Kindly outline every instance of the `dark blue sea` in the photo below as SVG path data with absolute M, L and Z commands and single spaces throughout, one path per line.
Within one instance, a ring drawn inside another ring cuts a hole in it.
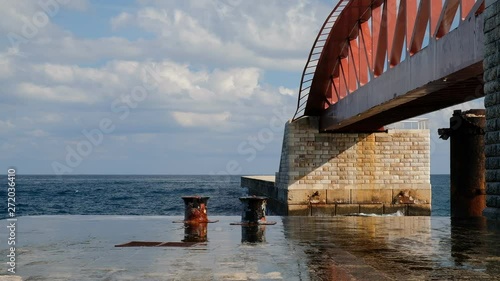
M 240 176 L 188 175 L 179 176 L 171 175 L 74 175 L 64 176 L 42 175 L 17 175 L 16 182 L 16 216 L 51 215 L 182 215 L 184 208 L 181 196 L 192 195 L 199 195 L 210 196 L 208 207 L 209 215 L 240 215 L 241 207 L 239 197 L 247 195 L 247 190 L 240 187 Z M 449 216 L 449 193 L 450 179 L 449 175 L 431 175 L 432 191 L 432 216 Z M 7 200 L 7 183 L 0 191 L 0 198 Z M 7 210 L 3 207 L 1 215 L 5 219 Z M 7 182 L 5 176 L 3 182 Z

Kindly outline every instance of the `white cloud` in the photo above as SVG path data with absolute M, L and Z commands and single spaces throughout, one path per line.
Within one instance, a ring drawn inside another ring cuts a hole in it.
M 145 55 L 149 46 L 141 46 L 123 38 L 117 37 L 110 37 L 95 39 L 80 39 L 69 36 L 61 38 L 59 42 L 50 41 L 41 43 L 39 43 L 40 47 L 49 51 L 48 55 L 57 59 L 56 57 L 60 57 L 61 59 L 72 60 L 77 62 L 92 61 L 100 60 L 104 58 L 111 58 L 115 57 L 124 59 L 131 58 L 136 58 Z M 59 45 L 57 49 L 53 49 L 56 42 Z
M 113 30 L 115 30 L 121 27 L 124 27 L 131 23 L 133 19 L 133 16 L 129 13 L 125 12 L 121 12 L 118 16 L 112 18 L 110 21 L 111 26 Z
M 89 7 L 90 4 L 88 0 L 66 0 L 64 6 L 65 7 L 69 9 L 81 11 L 86 11 Z
M 18 117 L 18 121 L 19 119 L 22 124 L 29 126 L 33 126 L 37 124 L 40 125 L 44 126 L 51 125 L 59 123 L 63 121 L 63 116 L 60 114 L 52 112 L 31 112 L 31 113 L 30 117 L 26 116 L 22 117 Z
M 217 35 L 211 32 L 204 27 L 198 20 L 182 11 L 175 10 L 173 18 L 174 26 L 179 29 L 179 33 L 178 33 L 180 41 L 181 42 L 186 45 L 203 46 L 208 49 L 216 48 L 220 48 L 222 44 L 220 40 Z
M 0 79 L 3 79 L 11 77 L 13 73 L 13 66 L 12 66 L 10 58 L 7 55 L 3 54 L 0 53 Z
M 279 93 L 283 95 L 286 95 L 293 96 L 297 95 L 297 91 L 281 86 L 278 89 Z
M 3 98 L 16 99 L 26 107 L 34 107 L 38 109 L 23 113 L 22 122 L 24 131 L 29 131 L 33 126 L 51 132 L 51 135 L 61 135 L 63 131 L 80 126 L 90 127 L 98 124 L 100 118 L 119 116 L 111 110 L 114 101 L 130 95 L 135 87 L 145 85 L 143 80 L 145 69 L 154 69 L 157 87 L 149 92 L 146 100 L 140 102 L 140 105 L 129 108 L 133 114 L 125 121 L 131 129 L 143 132 L 159 132 L 172 127 L 188 128 L 198 124 L 207 125 L 199 127 L 205 131 L 220 131 L 229 128 L 241 130 L 248 127 L 264 126 L 275 106 L 293 103 L 294 97 L 282 94 L 284 87 L 279 88 L 263 83 L 264 72 L 256 67 L 218 68 L 211 70 L 204 68 L 196 68 L 189 64 L 182 64 L 167 60 L 155 62 L 147 62 L 115 60 L 98 67 L 84 67 L 76 65 L 47 63 L 41 64 L 28 64 L 22 61 L 18 64 L 22 70 L 16 80 L 8 81 L 5 86 L 13 90 L 6 92 Z M 139 113 L 145 111 L 163 113 L 163 116 L 142 117 Z M 141 118 L 153 118 L 159 125 L 145 126 L 141 124 L 150 124 L 151 120 Z M 220 124 L 220 126 L 208 126 L 206 120 L 214 120 L 209 124 Z M 39 111 L 42 103 L 45 110 Z
M 110 138 L 119 143 L 123 142 L 127 142 L 129 138 L 126 136 L 121 135 L 117 135 L 115 136 L 111 136 Z
M 194 88 L 196 83 L 202 82 L 207 80 L 207 73 L 203 71 L 192 72 L 187 64 L 178 64 L 170 61 L 166 61 L 161 63 L 158 67 L 158 73 L 163 79 L 161 82 L 167 87 L 166 90 L 171 93 L 178 93 L 184 91 L 188 91 Z
M 163 98 L 163 104 L 169 108 L 173 105 L 178 109 L 180 108 L 190 112 L 194 109 L 198 109 L 202 112 L 219 112 L 229 105 L 241 105 L 248 101 L 261 105 L 273 106 L 284 102 L 277 88 L 270 86 L 265 88 L 261 82 L 264 76 L 262 70 L 255 68 L 240 68 L 214 69 L 213 71 L 201 70 L 194 70 L 189 66 L 185 64 L 181 65 L 170 61 L 160 63 L 156 65 L 158 73 L 161 78 L 159 85 L 159 96 Z M 231 108 L 232 112 L 242 108 Z M 156 103 L 157 106 L 162 103 Z
M 10 152 L 16 149 L 16 146 L 14 144 L 5 142 L 1 144 L 0 149 L 6 152 Z
M 0 0 L 0 27 L 0 32 L 6 35 L 9 47 L 18 47 L 17 44 L 25 44 L 28 42 L 41 42 L 49 40 L 53 36 L 61 36 L 69 33 L 64 31 L 59 27 L 52 23 L 52 19 L 60 13 L 69 10 L 85 11 L 89 4 L 87 0 L 55 1 L 20 1 Z
M 75 82 L 93 84 L 98 84 L 101 86 L 118 86 L 123 83 L 122 79 L 125 77 L 136 76 L 140 73 L 140 64 L 135 61 L 112 61 L 99 68 L 97 67 L 81 67 L 74 65 L 69 66 L 59 65 L 49 67 L 45 66 L 45 73 L 51 76 L 54 74 L 49 74 L 50 68 L 61 68 L 72 76 Z
M 152 142 L 157 136 L 156 134 L 148 133 L 138 133 L 140 134 L 135 134 L 131 136 L 131 141 L 135 143 L 144 144 L 146 144 Z
M 111 29 L 116 31 L 127 28 L 139 28 L 148 33 L 153 34 L 154 38 L 132 40 L 111 35 L 97 38 L 79 38 L 70 31 L 51 23 L 39 30 L 34 38 L 30 39 L 28 44 L 21 44 L 18 51 L 32 61 L 59 63 L 58 64 L 99 62 L 113 58 L 117 60 L 141 60 L 146 57 L 156 60 L 169 59 L 181 63 L 187 60 L 201 64 L 218 65 L 222 67 L 253 67 L 283 70 L 300 70 L 303 66 L 305 57 L 315 36 L 315 31 L 321 24 L 328 11 L 322 1 L 305 1 L 297 0 L 284 2 L 265 2 L 265 6 L 246 1 L 236 2 L 189 1 L 185 2 L 171 1 L 142 1 L 139 10 L 120 11 L 108 21 Z M 0 13 L 0 30 L 22 34 L 23 18 L 28 18 L 41 9 L 35 2 L 28 4 L 17 4 L 32 1 L 19 1 L 6 4 L 7 8 Z M 90 5 L 87 1 L 71 2 L 63 7 L 85 11 Z M 64 13 L 63 8 L 57 13 Z M 124 6 L 117 7 L 126 10 Z
M 260 71 L 255 68 L 235 68 L 225 71 L 215 70 L 210 78 L 209 84 L 212 86 L 217 93 L 224 95 L 225 98 L 233 99 L 248 98 L 255 94 L 255 90 L 260 87 L 259 82 L 261 75 Z
M 3 88 L 12 88 L 5 93 L 4 97 L 23 98 L 24 103 L 50 102 L 54 104 L 73 103 L 82 106 L 96 106 L 100 104 L 105 108 L 109 108 L 112 100 L 131 93 L 132 89 L 145 83 L 143 79 L 146 68 L 154 68 L 158 79 L 158 89 L 141 106 L 187 111 L 198 110 L 202 112 L 217 112 L 224 111 L 223 106 L 241 104 L 246 100 L 254 105 L 261 103 L 267 105 L 283 102 L 279 94 L 283 92 L 283 88 L 262 84 L 264 73 L 261 69 L 253 67 L 223 68 L 216 68 L 212 70 L 196 68 L 189 64 L 182 64 L 167 60 L 155 62 L 145 62 L 125 60 L 115 60 L 98 67 L 84 67 L 76 65 L 47 63 L 39 64 L 29 64 L 22 60 L 15 60 L 16 64 L 19 68 L 16 79 L 6 81 Z
M 41 72 L 41 73 L 54 82 L 59 83 L 69 83 L 74 81 L 75 75 L 73 67 L 68 65 L 43 64 L 45 65 L 35 65 L 34 67 L 35 71 Z
M 315 32 L 324 17 L 317 17 L 318 9 L 320 5 L 306 1 L 295 1 L 284 8 L 281 2 L 271 2 L 270 5 L 259 5 L 254 9 L 252 9 L 252 14 L 243 14 L 243 21 L 237 21 L 235 28 L 241 30 L 237 34 L 243 41 L 260 50 L 272 50 L 281 52 L 286 51 L 296 52 L 310 48 L 313 40 L 304 40 L 305 36 L 309 39 L 309 34 L 315 36 Z M 250 3 L 245 5 L 252 5 Z
M 28 135 L 34 137 L 46 137 L 50 135 L 49 133 L 45 131 L 40 129 L 35 129 L 37 130 L 30 131 L 26 133 Z
M 96 129 L 103 118 L 111 119 L 117 130 L 106 136 L 103 144 L 95 148 L 93 157 L 105 159 L 128 159 L 137 164 L 135 152 L 152 156 L 167 155 L 180 148 L 197 152 L 216 151 L 226 154 L 236 154 L 237 144 L 247 136 L 267 126 L 275 108 L 293 104 L 295 99 L 281 81 L 271 79 L 266 75 L 273 70 L 301 71 L 316 29 L 328 11 L 319 0 L 301 1 L 250 2 L 246 1 L 157 1 L 141 0 L 133 4 L 107 4 L 83 1 L 71 1 L 59 10 L 57 19 L 53 18 L 30 39 L 16 47 L 16 52 L 7 52 L 13 47 L 7 39 L 0 40 L 0 108 L 0 127 L 3 131 L 12 130 L 20 131 L 9 142 L 19 153 L 26 149 L 24 157 L 35 155 L 44 161 L 64 159 L 65 145 L 76 145 L 83 137 L 81 131 Z M 38 1 L 0 1 L 0 32 L 22 34 L 24 21 L 39 11 Z M 128 107 L 130 114 L 123 120 L 110 108 L 113 102 L 131 94 L 133 88 L 146 84 L 143 80 L 145 68 L 154 68 L 157 75 L 157 88 L 149 90 L 147 98 L 135 107 Z M 83 25 L 79 22 L 81 17 L 90 19 L 95 16 L 104 17 L 104 22 L 90 20 Z M 217 138 L 217 142 L 208 143 L 199 139 L 200 134 L 207 138 Z M 67 15 L 68 9 L 79 16 L 73 18 Z M 175 143 L 165 146 L 165 141 L 173 139 Z M 4 143 L 2 147 L 11 147 Z
M 27 82 L 18 84 L 18 92 L 20 96 L 28 99 L 48 101 L 58 103 L 67 103 L 65 102 L 74 103 L 80 102 L 84 103 L 91 104 L 95 101 L 95 98 L 85 92 L 81 90 L 70 87 L 64 86 L 42 86 Z
M 15 126 L 10 120 L 4 121 L 0 120 L 0 130 L 6 130 L 14 128 Z
M 220 113 L 206 114 L 190 112 L 183 112 L 173 111 L 172 116 L 181 126 L 188 127 L 213 127 L 218 129 L 226 128 L 229 124 L 231 115 L 228 111 Z
M 135 13 L 121 13 L 111 19 L 110 24 L 113 29 L 126 28 L 137 26 L 148 32 L 153 33 L 158 36 L 154 46 L 174 57 L 190 57 L 192 61 L 230 65 L 244 65 L 277 69 L 300 70 L 318 29 L 328 12 L 330 7 L 319 1 L 297 1 L 265 2 L 265 6 L 254 2 L 244 1 L 238 2 L 188 1 L 181 4 L 177 2 L 142 1 L 143 7 Z
M 37 119 L 41 122 L 46 123 L 58 123 L 62 121 L 63 119 L 61 115 L 56 113 L 46 113 L 39 119 Z

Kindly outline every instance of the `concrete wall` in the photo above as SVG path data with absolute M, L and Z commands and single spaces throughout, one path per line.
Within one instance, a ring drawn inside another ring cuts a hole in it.
M 275 176 L 242 176 L 241 179 L 241 186 L 248 189 L 248 195 L 263 196 L 268 198 L 267 203 L 267 210 L 269 215 L 288 215 L 288 208 L 285 202 L 281 202 L 277 200 L 278 196 L 278 190 L 275 184 Z
M 486 158 L 486 169 L 487 203 L 486 201 L 487 208 L 482 213 L 489 218 L 500 220 L 500 1 L 486 1 L 487 5 L 484 26 L 485 40 L 484 38 L 485 48 L 485 56 L 483 61 L 484 69 L 484 79 L 485 83 L 484 88 L 485 96 L 486 118 L 485 152 Z
M 373 133 L 327 134 L 318 132 L 318 118 L 308 117 L 286 124 L 279 171 L 276 175 L 275 187 L 268 194 L 256 193 L 270 197 L 273 205 L 278 206 L 278 214 L 299 215 L 337 215 L 353 213 L 393 213 L 399 210 L 409 215 L 430 215 L 431 192 L 430 179 L 430 138 L 428 130 L 391 130 L 387 133 Z

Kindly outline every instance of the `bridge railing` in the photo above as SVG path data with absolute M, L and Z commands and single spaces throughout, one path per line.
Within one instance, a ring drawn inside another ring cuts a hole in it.
M 327 18 L 323 24 L 314 42 L 310 52 L 302 74 L 297 105 L 297 108 L 292 120 L 294 120 L 302 116 L 305 110 L 305 108 L 310 91 L 313 78 L 321 55 L 323 51 L 323 48 L 331 33 L 331 30 L 335 24 L 338 18 L 350 0 L 340 0 Z

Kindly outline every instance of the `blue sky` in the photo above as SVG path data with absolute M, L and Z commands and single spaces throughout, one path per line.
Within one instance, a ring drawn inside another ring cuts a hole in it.
M 0 108 L 0 162 L 3 169 L 13 166 L 21 173 L 54 174 L 60 173 L 87 174 L 272 174 L 278 170 L 284 122 L 293 115 L 301 71 L 319 27 L 333 6 L 332 1 L 320 0 L 260 1 L 220 0 L 154 1 L 150 0 L 126 1 L 91 1 L 81 0 L 15 1 L 1 0 L 0 23 Z M 449 173 L 449 144 L 437 138 L 437 127 L 447 127 L 452 108 L 430 114 L 432 173 Z M 482 107 L 481 102 L 454 107 L 464 109 Z M 39 3 L 51 3 L 45 7 Z

